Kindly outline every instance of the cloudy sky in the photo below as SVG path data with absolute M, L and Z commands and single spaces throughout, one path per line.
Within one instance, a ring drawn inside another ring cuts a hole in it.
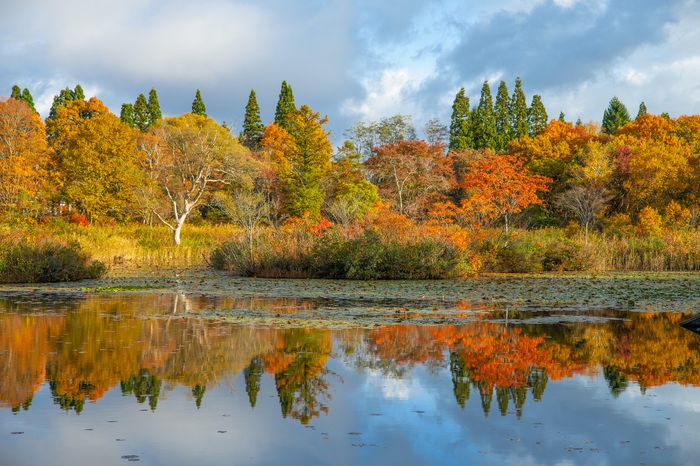
M 462 85 L 475 104 L 485 79 L 495 88 L 503 78 L 512 92 L 516 76 L 520 76 L 528 99 L 540 93 L 551 118 L 564 111 L 568 119 L 599 120 L 612 95 L 617 95 L 634 115 L 642 99 L 652 113 L 670 112 L 671 116 L 700 113 L 700 0 L 256 0 L 61 0 L 0 0 L 0 95 L 9 95 L 12 84 L 30 88 L 41 114 L 46 117 L 54 94 L 60 89 L 80 83 L 88 95 L 97 95 L 117 114 L 121 105 L 156 87 L 164 114 L 177 115 L 189 111 L 196 89 L 200 88 L 210 116 L 233 123 L 240 130 L 249 91 L 256 90 L 264 122 L 272 120 L 282 79 L 292 85 L 297 104 L 305 103 L 329 117 L 335 143 L 354 121 L 369 121 L 399 113 L 411 115 L 418 128 L 434 116 L 449 123 L 452 100 Z

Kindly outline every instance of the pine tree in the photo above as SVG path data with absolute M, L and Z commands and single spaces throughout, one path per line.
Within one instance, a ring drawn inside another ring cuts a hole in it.
M 582 121 L 579 116 L 575 124 L 576 127 L 582 127 L 583 125 Z
M 288 115 L 296 112 L 296 109 L 292 87 L 283 81 L 276 109 L 274 122 L 284 129 L 288 129 Z
M 156 90 L 153 87 L 149 93 L 147 104 L 149 116 L 149 126 L 152 126 L 162 119 L 162 114 Z
M 149 127 L 150 115 L 146 98 L 144 94 L 140 94 L 137 98 L 135 103 L 133 106 L 133 120 L 136 127 L 141 131 L 146 131 Z
M 522 89 L 522 82 L 519 76 L 516 80 L 515 88 L 510 103 L 510 115 L 511 119 L 510 124 L 512 133 L 511 138 L 516 139 L 523 137 L 529 134 L 529 130 L 528 111 L 526 97 Z
M 548 116 L 545 108 L 539 95 L 535 94 L 533 97 L 531 105 L 528 110 L 529 130 L 530 137 L 534 137 L 541 133 L 546 128 L 548 121 Z
M 488 81 L 485 81 L 481 93 L 480 101 L 472 115 L 472 125 L 474 145 L 476 149 L 486 148 L 491 149 L 495 149 L 496 128 L 494 118 L 493 102 Z
M 465 94 L 465 90 L 463 86 L 456 95 L 452 108 L 453 109 L 449 131 L 450 135 L 449 144 L 449 150 L 455 150 L 473 148 L 473 143 L 471 131 L 471 119 L 469 98 Z
M 21 95 L 21 100 L 25 102 L 29 107 L 36 111 L 34 102 L 33 97 L 30 92 L 27 88 L 24 88 Z
M 135 126 L 134 117 L 134 108 L 133 104 L 127 103 L 121 105 L 120 121 L 129 124 L 129 126 L 133 128 Z
M 602 123 L 602 129 L 604 133 L 611 135 L 615 135 L 618 129 L 620 128 L 630 121 L 630 117 L 627 109 L 616 96 L 611 99 L 608 107 L 604 112 Z
M 73 93 L 73 100 L 85 100 L 85 95 L 83 90 L 80 84 L 77 84 Z
M 638 112 L 636 118 L 640 118 L 641 116 L 645 116 L 647 113 L 647 109 L 645 103 L 642 101 L 639 106 Z
M 21 100 L 21 90 L 19 86 L 17 85 L 13 85 L 12 88 L 11 94 L 11 98 L 15 99 L 16 100 Z
M 560 114 L 558 120 L 563 123 L 566 123 L 565 115 L 563 111 L 560 111 Z
M 499 85 L 496 98 L 495 105 L 494 119 L 496 131 L 495 145 L 495 149 L 500 152 L 504 152 L 511 139 L 510 120 L 510 101 L 506 83 L 502 80 Z
M 195 98 L 192 103 L 192 112 L 190 113 L 201 115 L 207 118 L 206 107 L 202 99 L 201 94 L 198 88 L 196 92 Z
M 263 134 L 264 126 L 260 117 L 260 109 L 256 97 L 255 91 L 251 89 L 248 102 L 245 109 L 245 114 L 244 118 L 242 135 L 245 146 L 252 150 L 257 150 L 259 144 Z
M 668 112 L 662 112 L 660 116 L 666 119 L 670 119 L 670 116 Z

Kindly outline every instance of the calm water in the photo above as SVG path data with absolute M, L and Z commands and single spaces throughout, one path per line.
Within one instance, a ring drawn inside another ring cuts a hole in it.
M 502 310 L 483 314 L 462 324 L 424 325 L 400 323 L 372 328 L 314 329 L 235 325 L 182 314 L 185 309 L 267 309 L 282 316 L 310 310 L 321 314 L 326 301 L 280 299 L 184 298 L 176 293 L 156 292 L 148 294 L 7 293 L 0 300 L 0 465 L 116 465 L 136 462 L 155 465 L 264 464 L 698 464 L 700 447 L 700 337 L 677 326 L 689 314 L 598 309 L 557 316 L 555 311 L 522 313 L 517 321 L 505 320 Z

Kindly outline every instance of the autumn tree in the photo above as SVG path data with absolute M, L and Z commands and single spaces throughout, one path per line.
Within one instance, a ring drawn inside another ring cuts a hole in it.
M 466 96 L 464 87 L 461 87 L 456 96 L 453 103 L 451 121 L 449 131 L 450 131 L 449 150 L 455 150 L 472 148 L 473 144 L 471 128 L 471 115 L 469 98 Z
M 511 222 L 514 215 L 531 205 L 543 204 L 542 200 L 537 196 L 537 192 L 544 192 L 548 191 L 549 178 L 537 175 L 529 175 L 524 165 L 524 160 L 516 156 L 504 154 L 494 154 L 474 162 L 469 173 L 465 174 L 461 187 L 470 193 L 466 199 L 462 201 L 462 208 L 468 211 L 475 211 L 485 216 L 488 220 L 502 219 L 504 232 L 508 236 Z
M 417 134 L 410 115 L 402 115 L 398 114 L 391 117 L 385 117 L 375 122 L 366 123 L 362 122 L 356 122 L 351 128 L 346 130 L 344 134 L 353 144 L 364 159 L 368 158 L 372 153 L 373 148 L 386 144 L 392 144 L 398 141 L 409 140 L 413 140 L 417 138 Z
M 50 151 L 47 144 L 45 126 L 40 116 L 23 101 L 11 98 L 9 99 L 0 99 L 0 201 L 6 214 L 10 215 L 15 212 L 26 215 L 32 212 L 37 216 L 40 210 L 43 191 L 47 186 L 48 167 L 50 160 Z
M 192 103 L 191 113 L 202 116 L 206 118 L 207 116 L 206 110 L 206 106 L 203 101 L 200 90 L 197 89 L 195 97 Z
M 295 113 L 297 110 L 295 103 L 292 87 L 284 81 L 282 83 L 278 101 L 276 108 L 274 121 L 277 125 L 286 130 L 288 129 L 287 122 L 288 115 Z
M 255 165 L 247 153 L 230 134 L 212 119 L 194 113 L 184 114 L 183 116 L 164 119 L 155 129 L 154 133 L 162 139 L 166 152 L 153 169 L 157 172 L 151 176 L 157 184 L 160 203 L 153 205 L 153 212 L 160 221 L 172 229 L 174 243 L 179 245 L 182 228 L 193 209 L 201 203 L 214 185 L 235 184 L 250 184 Z
M 366 161 L 365 166 L 371 181 L 379 187 L 380 192 L 384 198 L 390 200 L 401 215 L 419 216 L 429 203 L 437 196 L 448 191 L 454 185 L 454 176 L 450 160 L 444 156 L 441 145 L 429 145 L 423 140 L 412 140 L 383 145 L 375 148 L 371 157 Z
M 483 85 L 479 104 L 476 109 L 472 112 L 472 132 L 474 148 L 479 149 L 483 148 L 494 149 L 496 145 L 496 127 L 494 119 L 494 115 L 493 102 L 488 81 L 485 81 Z
M 431 119 L 424 125 L 422 129 L 425 134 L 425 138 L 428 143 L 432 145 L 437 144 L 445 145 L 445 141 L 449 135 L 447 127 L 441 123 L 439 118 L 436 117 Z
M 622 127 L 630 121 L 630 117 L 627 109 L 623 103 L 622 104 L 616 96 L 611 99 L 607 108 L 604 112 L 602 123 L 603 132 L 610 135 L 615 135 L 618 129 Z
M 50 146 L 55 150 L 55 165 L 58 176 L 54 181 L 58 183 L 62 196 L 70 205 L 94 220 L 107 216 L 122 221 L 128 217 L 133 204 L 132 187 L 140 183 L 140 175 L 135 163 L 138 156 L 134 135 L 130 127 L 123 123 L 99 100 L 93 97 L 87 101 L 83 100 L 74 100 L 57 108 L 56 116 L 46 120 Z
M 574 214 L 577 218 L 579 222 L 584 228 L 586 241 L 587 240 L 589 229 L 596 221 L 605 209 L 605 205 L 611 198 L 608 189 L 604 186 L 593 184 L 575 185 L 568 190 L 559 194 L 556 198 L 557 205 Z
M 529 134 L 529 123 L 527 103 L 526 97 L 522 89 L 522 82 L 519 76 L 516 79 L 516 83 L 510 103 L 510 121 L 511 139 L 517 139 L 525 136 Z M 546 111 L 545 113 L 545 123 L 546 121 Z
M 243 144 L 251 150 L 256 150 L 260 143 L 263 134 L 264 126 L 260 117 L 260 110 L 254 90 L 251 90 L 247 104 L 245 109 L 245 113 L 243 125 Z
M 495 150 L 501 152 L 505 150 L 511 138 L 510 115 L 510 100 L 506 83 L 502 80 L 499 85 L 495 102 L 494 117 L 495 127 L 496 131 L 495 136 Z

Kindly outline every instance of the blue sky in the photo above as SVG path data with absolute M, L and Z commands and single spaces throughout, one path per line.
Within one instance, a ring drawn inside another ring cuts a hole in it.
M 272 119 L 282 79 L 291 84 L 298 104 L 305 103 L 329 117 L 334 141 L 339 144 L 343 131 L 356 121 L 370 121 L 399 113 L 412 115 L 417 128 L 435 116 L 448 123 L 453 98 L 462 85 L 475 104 L 484 80 L 488 80 L 494 89 L 503 78 L 512 92 L 516 76 L 520 76 L 529 102 L 535 93 L 540 94 L 551 118 L 564 111 L 568 119 L 600 120 L 609 100 L 616 94 L 634 115 L 642 99 L 652 113 L 670 112 L 671 116 L 700 113 L 700 0 L 406 0 L 399 2 L 384 0 L 205 0 L 194 2 L 179 0 L 22 0 L 0 0 L 0 95 L 8 95 L 13 84 L 31 89 L 41 115 L 46 116 L 54 94 L 60 89 L 80 82 L 88 95 L 97 95 L 117 114 L 122 103 L 132 101 L 155 86 L 165 115 L 177 115 L 189 111 L 196 89 L 200 88 L 210 116 L 241 127 L 244 109 L 251 87 L 256 90 L 264 122 Z

